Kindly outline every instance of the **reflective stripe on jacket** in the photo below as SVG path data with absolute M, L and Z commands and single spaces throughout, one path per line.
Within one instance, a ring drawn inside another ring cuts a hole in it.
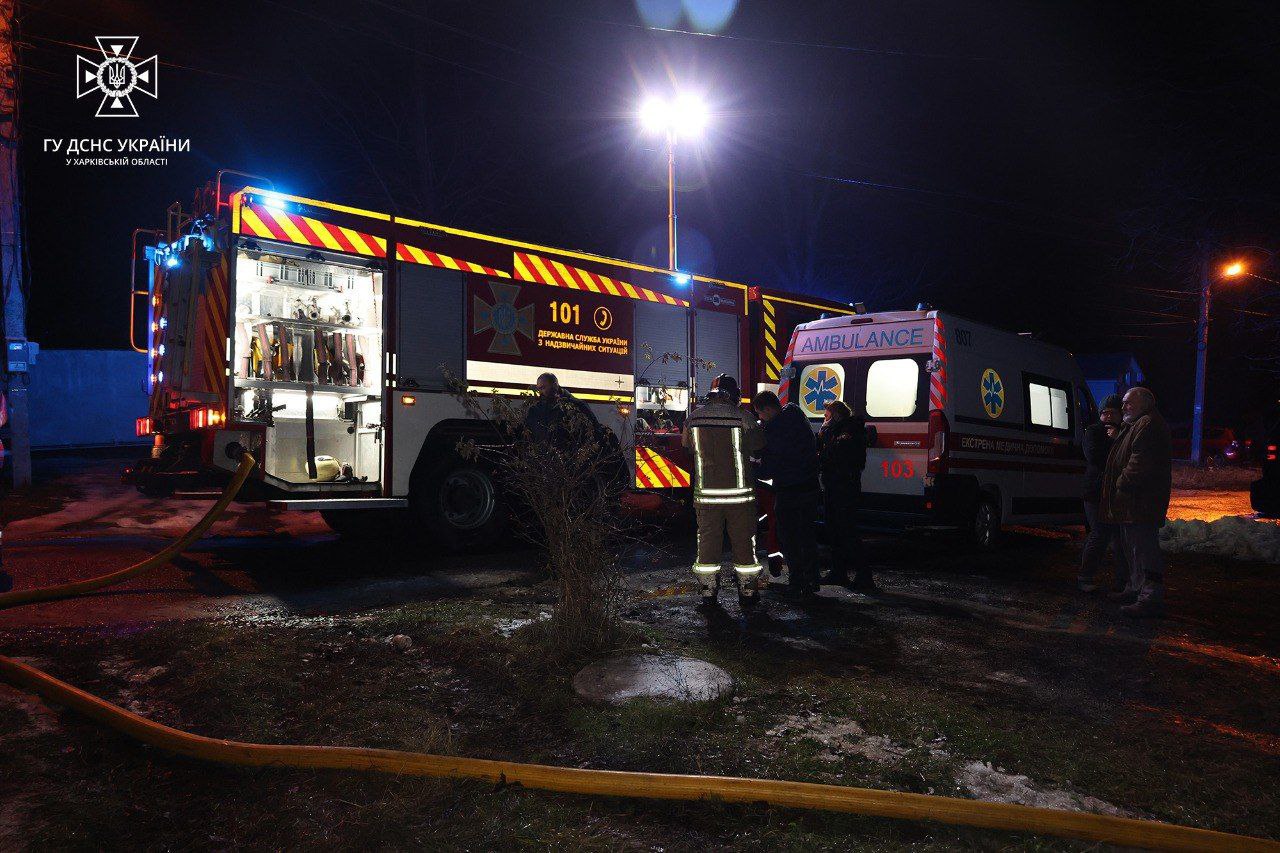
M 754 487 L 749 457 L 759 452 L 763 445 L 763 434 L 754 417 L 733 403 L 717 401 L 700 406 L 687 421 L 682 439 L 683 445 L 692 451 L 695 459 L 694 499 L 696 504 L 740 504 L 754 501 Z

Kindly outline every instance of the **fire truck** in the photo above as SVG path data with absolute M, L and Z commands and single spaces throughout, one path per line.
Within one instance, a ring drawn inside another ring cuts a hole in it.
M 213 484 L 233 471 L 240 446 L 259 460 L 245 495 L 283 508 L 318 511 L 339 533 L 359 533 L 391 515 L 405 516 L 454 544 L 495 538 L 504 524 L 503 498 L 491 471 L 455 451 L 461 439 L 491 439 L 487 425 L 469 416 L 451 389 L 458 383 L 479 394 L 526 395 L 540 373 L 550 371 L 623 440 L 636 490 L 682 498 L 691 486 L 692 463 L 680 446 L 680 430 L 692 404 L 720 371 L 737 375 L 745 393 L 776 387 L 793 327 L 821 317 L 854 313 L 847 305 L 570 250 L 559 249 L 280 192 L 269 179 L 224 170 L 197 192 L 190 211 L 171 205 L 164 228 L 134 231 L 131 291 L 131 345 L 148 356 L 149 411 L 137 419 L 137 433 L 153 439 L 150 456 L 132 467 L 125 478 L 153 497 Z

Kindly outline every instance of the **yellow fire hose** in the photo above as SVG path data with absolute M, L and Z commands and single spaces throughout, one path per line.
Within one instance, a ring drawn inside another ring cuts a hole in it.
M 1280 851 L 1280 842 L 1159 822 L 1000 803 L 814 783 L 711 776 L 593 770 L 378 749 L 348 747 L 265 744 L 210 738 L 159 724 L 85 692 L 24 663 L 0 655 L 0 676 L 53 702 L 60 703 L 137 740 L 185 756 L 234 765 L 370 771 L 404 775 L 473 780 L 569 793 L 656 799 L 753 803 L 1045 834 L 1125 846 L 1176 851 Z M 159 553 L 126 569 L 86 581 L 0 595 L 0 610 L 30 602 L 60 599 L 105 587 L 152 568 L 161 567 L 203 534 L 228 506 L 256 463 L 246 453 L 223 496 L 189 532 Z

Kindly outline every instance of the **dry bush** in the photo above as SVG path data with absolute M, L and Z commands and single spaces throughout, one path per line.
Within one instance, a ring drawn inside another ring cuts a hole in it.
M 556 598 L 551 619 L 530 628 L 540 633 L 543 651 L 558 659 L 580 658 L 612 648 L 623 639 L 620 616 L 625 590 L 617 559 L 629 540 L 629 529 L 619 510 L 627 472 L 616 437 L 587 416 L 575 402 L 566 398 L 556 402 L 552 430 L 531 428 L 527 420 L 537 401 L 532 394 L 520 397 L 482 396 L 454 384 L 452 392 L 472 417 L 488 420 L 501 440 L 483 443 L 470 440 L 460 443 L 458 450 L 465 457 L 484 461 L 493 467 L 518 519 L 518 531 L 543 551 Z

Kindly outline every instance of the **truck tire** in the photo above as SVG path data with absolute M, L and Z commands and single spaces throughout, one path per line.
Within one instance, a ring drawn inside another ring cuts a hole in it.
M 1001 539 L 1000 508 L 997 499 L 991 496 L 984 496 L 979 499 L 974 512 L 972 528 L 973 541 L 978 548 L 984 551 L 994 550 L 999 544 Z
M 506 499 L 502 495 L 490 469 L 483 465 L 452 454 L 443 459 L 434 469 L 411 485 L 410 504 L 414 517 L 425 523 L 434 540 L 452 549 L 498 544 L 506 540 L 509 513 Z

